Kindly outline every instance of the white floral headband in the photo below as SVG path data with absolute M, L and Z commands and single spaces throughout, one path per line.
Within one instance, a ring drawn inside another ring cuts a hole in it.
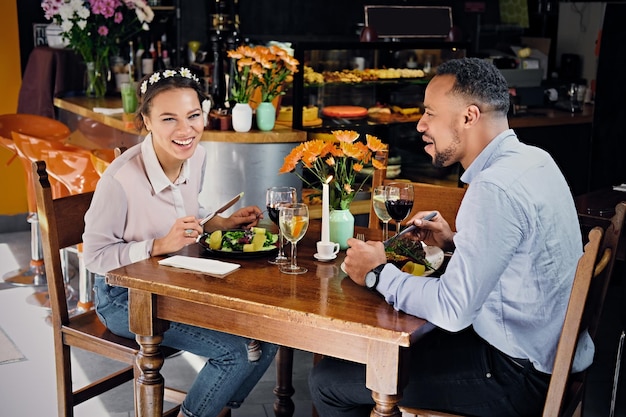
M 156 72 L 151 75 L 148 79 L 143 81 L 140 89 L 141 95 L 145 94 L 148 88 L 148 85 L 153 85 L 157 83 L 161 80 L 171 77 L 178 76 L 191 79 L 198 83 L 199 83 L 198 77 L 191 72 L 188 68 L 182 67 L 178 70 L 174 70 L 168 69 L 161 72 Z

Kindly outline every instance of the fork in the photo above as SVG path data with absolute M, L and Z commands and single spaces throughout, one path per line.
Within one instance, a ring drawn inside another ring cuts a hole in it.
M 365 237 L 364 233 L 357 233 L 356 235 L 356 239 L 363 241 L 365 241 Z

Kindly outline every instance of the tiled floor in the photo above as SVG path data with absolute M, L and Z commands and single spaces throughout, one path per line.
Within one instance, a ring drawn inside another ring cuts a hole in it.
M 0 328 L 14 341 L 25 357 L 24 361 L 0 365 L 0 403 L 2 407 L 2 416 L 56 417 L 55 376 L 51 330 L 45 322 L 47 311 L 31 303 L 33 288 L 12 286 L 0 281 Z M 589 387 L 586 400 L 585 417 L 601 417 L 608 416 L 614 364 L 620 327 L 620 303 L 624 290 L 620 279 L 616 279 L 609 292 L 595 362 L 589 376 Z M 97 399 L 91 400 L 76 408 L 76 417 L 89 417 L 100 416 L 123 417 L 132 416 L 133 403 L 131 387 L 127 384 Z M 27 265 L 30 255 L 30 232 L 0 233 L 0 278 L 7 272 Z M 271 366 L 265 375 L 240 409 L 233 410 L 233 417 L 258 417 L 273 416 L 273 390 L 275 383 L 275 367 Z M 312 363 L 312 354 L 296 350 L 294 362 L 295 417 L 311 416 L 311 405 L 306 378 Z M 202 359 L 188 354 L 184 354 L 166 361 L 163 371 L 167 384 L 177 388 L 186 389 L 194 377 L 196 371 L 203 363 Z M 102 369 L 109 369 L 118 364 L 84 352 L 75 352 L 75 380 L 80 381 L 94 380 Z M 626 369 L 621 376 L 615 417 L 626 417 Z

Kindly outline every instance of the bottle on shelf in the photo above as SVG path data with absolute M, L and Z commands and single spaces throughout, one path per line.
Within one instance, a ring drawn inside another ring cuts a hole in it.
M 138 39 L 137 49 L 135 53 L 135 60 L 134 64 L 136 69 L 137 75 L 137 80 L 139 80 L 143 77 L 142 62 L 143 55 L 145 51 L 141 38 L 140 36 Z
M 142 72 L 143 76 L 145 76 L 153 73 L 154 71 L 154 58 L 150 50 L 146 49 L 148 50 L 144 50 L 142 57 Z M 151 48 L 154 49 L 153 45 L 151 45 Z
M 166 69 L 162 54 L 162 45 L 160 40 L 158 41 L 157 42 L 157 47 L 156 58 L 154 62 L 154 70 L 157 71 L 161 71 Z
M 166 69 L 172 68 L 171 61 L 167 48 L 162 51 L 162 59 Z
M 134 61 L 135 59 L 135 54 L 134 50 L 133 41 L 129 41 L 129 55 L 128 70 L 130 81 L 133 82 L 137 80 Z

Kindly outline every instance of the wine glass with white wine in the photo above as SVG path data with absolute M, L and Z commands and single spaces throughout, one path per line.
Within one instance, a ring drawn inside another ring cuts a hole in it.
M 282 264 L 279 268 L 281 272 L 288 274 L 302 274 L 308 271 L 306 268 L 297 265 L 297 251 L 296 249 L 297 243 L 305 234 L 308 228 L 309 220 L 309 212 L 306 204 L 298 203 L 282 206 L 279 213 L 279 225 L 283 235 L 291 244 L 291 264 Z
M 389 239 L 388 224 L 391 218 L 387 210 L 386 205 L 385 186 L 381 185 L 376 187 L 373 191 L 373 206 L 375 213 L 379 219 L 383 222 L 383 240 Z
M 268 188 L 266 192 L 266 206 L 270 220 L 277 226 L 279 226 L 279 214 L 280 208 L 284 205 L 292 204 L 297 202 L 297 197 L 296 190 L 294 187 L 281 186 Z M 283 244 L 283 235 L 279 227 L 278 246 L 278 253 L 276 257 L 268 261 L 269 263 L 278 265 L 288 263 L 288 258 L 284 255 Z

